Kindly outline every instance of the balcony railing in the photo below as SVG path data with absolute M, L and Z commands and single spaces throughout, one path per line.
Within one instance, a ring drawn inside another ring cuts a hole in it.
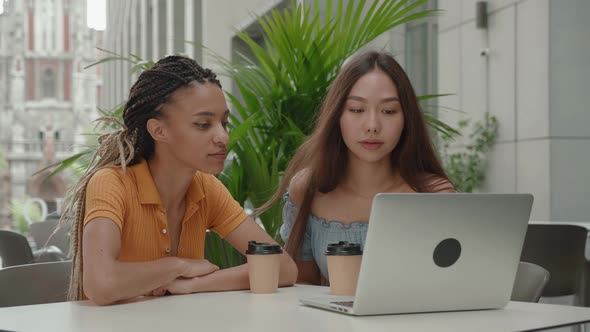
M 43 159 L 44 143 L 37 139 L 31 139 L 29 140 L 20 140 L 16 141 L 2 142 L 2 145 L 7 153 L 7 157 L 9 160 L 22 159 Z M 55 141 L 54 146 L 56 157 L 58 159 L 66 157 L 73 153 L 74 141 Z

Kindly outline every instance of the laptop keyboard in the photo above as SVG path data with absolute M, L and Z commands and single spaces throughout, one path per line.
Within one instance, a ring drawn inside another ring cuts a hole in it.
M 352 308 L 353 306 L 354 301 L 342 301 L 338 302 L 332 302 L 330 303 L 338 305 Z

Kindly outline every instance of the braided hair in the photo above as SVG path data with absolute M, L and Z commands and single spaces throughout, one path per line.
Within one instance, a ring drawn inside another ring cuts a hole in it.
M 187 87 L 193 84 L 213 83 L 221 88 L 221 84 L 211 70 L 202 67 L 194 60 L 180 56 L 169 56 L 160 60 L 151 68 L 141 73 L 138 79 L 131 88 L 128 100 L 125 105 L 123 113 L 123 124 L 120 120 L 113 118 L 102 118 L 98 121 L 109 122 L 117 122 L 123 129 L 101 135 L 98 140 L 99 146 L 92 156 L 88 167 L 78 182 L 68 190 L 66 204 L 58 227 L 73 224 L 71 235 L 72 270 L 68 295 L 68 300 L 81 300 L 83 296 L 83 288 L 82 233 L 85 210 L 86 191 L 89 180 L 99 170 L 106 167 L 119 166 L 125 172 L 127 166 L 131 166 L 138 163 L 141 159 L 150 160 L 155 150 L 155 143 L 147 129 L 148 119 L 157 118 L 161 115 L 161 106 L 169 101 L 171 95 L 180 88 Z

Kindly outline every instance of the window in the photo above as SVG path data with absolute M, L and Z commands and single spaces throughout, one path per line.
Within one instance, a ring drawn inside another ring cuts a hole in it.
M 415 90 L 417 95 L 437 94 L 437 32 L 438 28 L 436 16 L 408 22 L 406 26 L 405 43 L 405 69 Z M 437 9 L 437 0 L 431 0 L 419 7 L 418 11 Z
M 158 19 L 157 17 L 158 31 L 157 37 L 158 39 L 158 54 L 154 54 L 155 58 L 159 58 L 163 57 L 168 54 L 167 49 L 167 11 L 166 0 L 159 0 L 157 9 Z
M 143 4 L 147 6 L 147 14 L 145 27 L 146 41 L 146 59 L 154 59 L 157 57 L 153 55 L 153 7 L 151 3 L 145 4 Z
M 173 54 L 185 54 L 185 12 L 185 1 L 176 0 L 174 1 L 173 10 L 174 17 L 173 28 L 174 41 L 173 42 Z M 187 0 L 186 1 L 191 1 Z
M 202 26 L 201 22 L 202 18 L 202 0 L 195 0 L 193 3 L 193 39 L 192 41 L 196 43 L 193 49 L 193 57 L 197 62 L 201 63 L 202 59 L 202 48 L 198 46 L 202 41 Z
M 55 75 L 52 69 L 46 69 L 42 77 L 42 94 L 43 98 L 55 98 L 56 96 L 56 80 Z

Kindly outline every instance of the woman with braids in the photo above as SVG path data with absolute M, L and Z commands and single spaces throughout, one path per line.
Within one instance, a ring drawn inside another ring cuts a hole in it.
M 408 193 L 415 192 L 455 192 L 454 187 L 449 181 L 437 158 L 413 88 L 401 66 L 389 54 L 369 52 L 352 59 L 339 73 L 332 84 L 322 104 L 313 132 L 296 153 L 288 167 L 277 192 L 257 213 L 261 213 L 284 196 L 283 224 L 280 231 L 282 237 L 286 242 L 286 251 L 293 256 L 298 267 L 298 282 L 324 285 L 328 278 L 327 261 L 324 252 L 328 244 L 340 241 L 359 243 L 364 247 L 372 199 L 377 193 L 390 192 Z
M 227 125 L 229 113 L 219 81 L 211 70 L 200 67 L 195 61 L 185 57 L 169 56 L 159 61 L 150 69 L 143 72 L 132 87 L 123 113 L 124 125 L 122 130 L 104 135 L 99 140 L 100 145 L 83 177 L 72 189 L 70 201 L 64 213 L 64 219 L 75 214 L 73 222 L 73 267 L 70 289 L 70 300 L 89 298 L 101 306 L 143 295 L 183 294 L 195 292 L 245 289 L 249 287 L 247 265 L 221 270 L 204 259 L 204 242 L 207 229 L 216 232 L 242 253 L 246 252 L 248 240 L 276 243 L 248 216 L 220 182 L 211 174 L 221 172 L 226 157 L 228 140 Z M 283 287 L 295 283 L 297 272 L 295 264 L 287 254 L 282 255 L 279 284 Z

